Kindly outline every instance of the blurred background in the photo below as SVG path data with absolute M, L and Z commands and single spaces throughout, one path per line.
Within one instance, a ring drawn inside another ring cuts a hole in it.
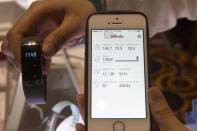
M 150 43 L 150 65 L 152 86 L 153 85 L 160 87 L 170 106 L 174 113 L 181 122 L 187 126 L 193 131 L 197 131 L 197 21 L 180 17 L 175 25 L 166 29 L 160 29 L 152 31 Z M 41 106 L 30 106 L 26 104 L 22 88 L 21 77 L 20 73 L 7 61 L 5 56 L 0 53 L 0 131 L 43 131 L 48 117 L 52 113 L 51 108 L 60 101 L 67 100 L 76 104 L 76 94 L 83 92 L 84 70 L 84 44 L 79 44 L 78 46 L 67 49 L 63 49 L 54 56 L 52 63 L 52 67 L 48 77 L 48 104 Z M 31 3 L 31 0 L 0 0 L 0 43 L 4 40 L 7 32 L 13 25 L 24 13 Z M 70 110 L 66 109 L 60 117 L 60 121 L 71 115 Z M 156 130 L 157 126 L 153 122 L 153 130 Z

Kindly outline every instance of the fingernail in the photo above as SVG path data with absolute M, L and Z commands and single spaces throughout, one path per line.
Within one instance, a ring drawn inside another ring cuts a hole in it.
M 3 41 L 0 41 L 0 52 L 2 52 L 3 48 L 2 50 Z
M 0 52 L 4 52 L 2 53 L 6 52 L 7 48 L 8 50 L 8 45 L 7 41 L 1 41 L 0 44 Z

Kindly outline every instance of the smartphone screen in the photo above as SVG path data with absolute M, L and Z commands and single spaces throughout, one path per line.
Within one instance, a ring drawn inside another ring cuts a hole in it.
M 91 29 L 92 41 L 92 69 L 91 73 L 92 77 L 91 84 L 91 118 L 147 118 L 146 111 L 145 77 L 144 44 L 144 30 L 142 29 L 107 30 L 97 29 Z

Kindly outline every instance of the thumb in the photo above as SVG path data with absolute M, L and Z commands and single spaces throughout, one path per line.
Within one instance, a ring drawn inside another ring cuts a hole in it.
M 176 131 L 174 130 L 181 131 L 189 131 L 175 116 L 168 105 L 164 97 L 159 89 L 160 88 L 155 87 L 151 87 L 149 91 L 149 99 L 150 103 L 151 111 L 161 130 L 164 131 Z
M 80 94 L 77 96 L 77 100 L 80 110 L 81 114 L 84 120 L 84 118 L 85 110 L 84 112 L 85 108 L 84 105 L 85 107 L 85 103 L 84 94 Z

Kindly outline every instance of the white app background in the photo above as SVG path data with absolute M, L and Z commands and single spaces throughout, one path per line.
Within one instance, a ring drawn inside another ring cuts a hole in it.
M 91 117 L 94 118 L 146 118 L 145 88 L 144 67 L 144 63 L 143 30 L 92 30 L 92 86 L 91 91 L 92 95 L 91 106 Z

